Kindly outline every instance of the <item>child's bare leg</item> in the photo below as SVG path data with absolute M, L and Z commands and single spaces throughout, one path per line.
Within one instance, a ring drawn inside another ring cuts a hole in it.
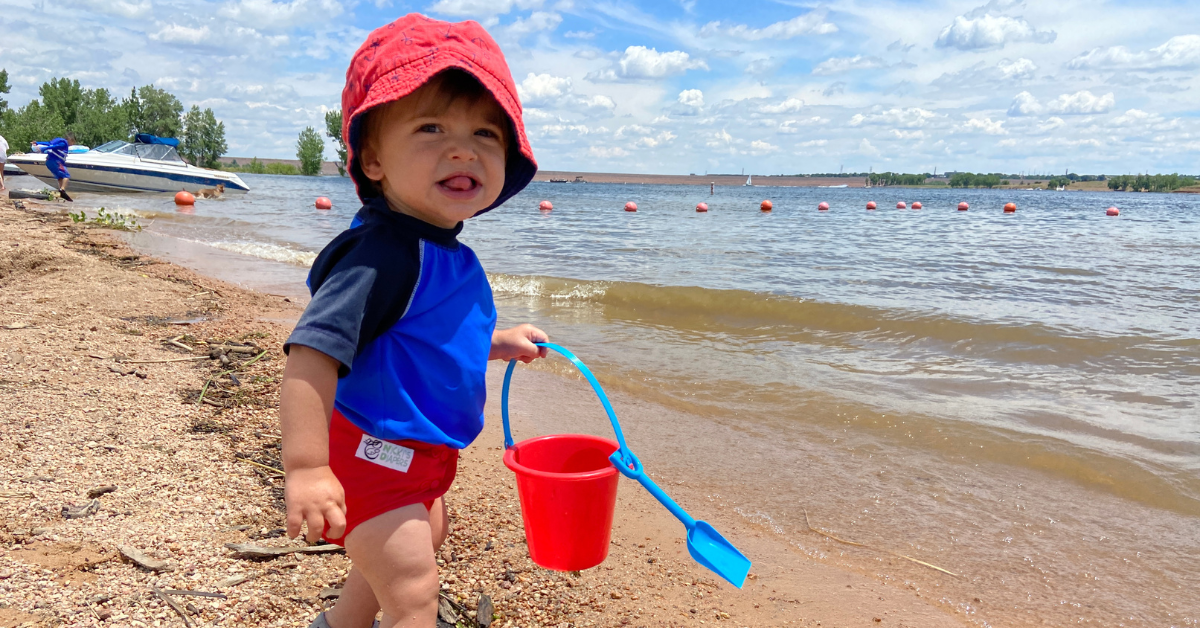
M 380 606 L 370 585 L 357 567 L 351 569 L 344 584 L 336 605 L 326 613 L 326 619 L 332 628 L 371 628 Z
M 429 513 L 423 504 L 418 503 L 394 510 L 359 524 L 346 538 L 346 549 L 355 566 L 354 570 L 362 575 L 368 583 L 384 613 L 380 628 L 430 628 L 434 626 L 437 610 L 438 573 L 434 556 L 433 535 Z

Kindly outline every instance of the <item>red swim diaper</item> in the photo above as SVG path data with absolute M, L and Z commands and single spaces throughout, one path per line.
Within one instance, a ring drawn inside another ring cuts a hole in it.
M 330 467 L 342 485 L 345 493 L 347 526 L 343 537 L 328 538 L 328 523 L 324 530 L 327 542 L 344 545 L 345 536 L 361 523 L 395 509 L 422 502 L 429 510 L 437 498 L 445 494 L 455 479 L 459 450 L 442 445 L 432 445 L 418 441 L 377 439 L 360 429 L 335 409 L 332 416 L 329 438 L 329 455 Z

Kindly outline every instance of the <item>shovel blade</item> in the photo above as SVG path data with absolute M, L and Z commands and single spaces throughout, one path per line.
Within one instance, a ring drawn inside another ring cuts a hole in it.
M 696 521 L 695 525 L 688 531 L 687 546 L 693 559 L 737 587 L 742 588 L 751 566 L 751 561 L 709 524 L 703 521 Z

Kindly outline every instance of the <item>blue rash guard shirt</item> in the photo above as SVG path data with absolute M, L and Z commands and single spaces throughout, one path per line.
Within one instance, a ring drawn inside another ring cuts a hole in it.
M 308 278 L 312 299 L 284 347 L 285 353 L 295 344 L 307 346 L 333 357 L 340 363 L 335 408 L 362 430 L 376 438 L 391 440 L 413 440 L 460 449 L 470 444 L 483 429 L 486 367 L 497 316 L 486 274 L 472 250 L 456 240 L 462 226 L 445 230 L 389 209 L 383 199 L 370 199 L 355 217 L 355 225 L 335 238 L 316 258 Z
M 46 166 L 55 177 L 59 179 L 70 178 L 66 169 L 65 164 L 69 150 L 69 143 L 64 139 L 59 137 L 47 142 L 36 142 L 39 152 L 47 154 Z

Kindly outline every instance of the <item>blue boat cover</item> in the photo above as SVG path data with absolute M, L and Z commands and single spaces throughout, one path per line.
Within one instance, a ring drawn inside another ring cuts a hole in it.
M 145 133 L 140 133 L 135 136 L 135 142 L 143 144 L 153 144 L 166 145 L 178 148 L 179 140 L 174 138 L 164 138 Z

